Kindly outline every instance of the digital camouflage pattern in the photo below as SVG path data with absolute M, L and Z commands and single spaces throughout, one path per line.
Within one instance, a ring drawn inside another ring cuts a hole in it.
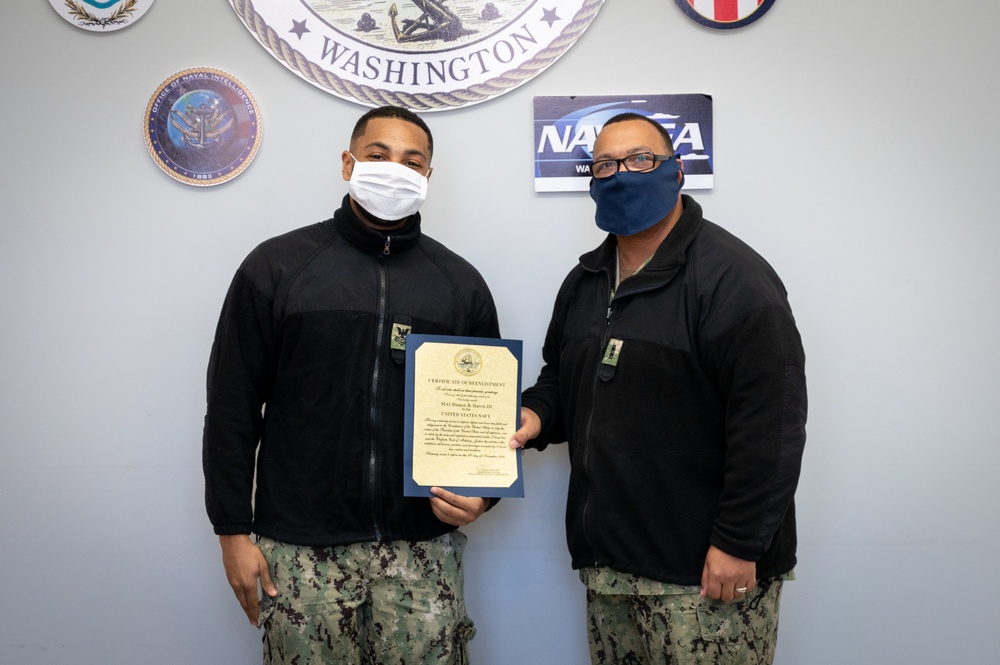
M 369 542 L 337 547 L 294 546 L 263 538 L 258 543 L 269 564 L 273 580 L 280 592 L 276 598 L 263 597 L 259 625 L 264 628 L 264 665 L 356 664 L 419 663 L 462 665 L 468 663 L 467 642 L 475 635 L 475 628 L 466 613 L 463 592 L 462 555 L 467 537 L 456 531 L 428 541 Z
M 777 636 L 779 606 L 782 580 L 763 580 L 741 600 L 728 603 L 700 597 L 700 588 L 666 584 L 606 569 L 581 569 L 581 578 L 587 586 L 587 618 L 592 663 L 610 665 L 770 665 L 774 658 Z

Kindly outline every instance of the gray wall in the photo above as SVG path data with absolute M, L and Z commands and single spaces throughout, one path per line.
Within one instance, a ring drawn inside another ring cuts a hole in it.
M 785 587 L 779 664 L 989 662 L 1000 617 L 997 406 L 1000 402 L 998 335 L 998 79 L 1000 3 L 954 6 L 938 0 L 885 0 L 860 3 L 780 0 L 762 21 L 728 35 L 705 30 L 683 17 L 671 0 L 610 0 L 577 45 L 543 75 L 495 101 L 427 117 L 438 142 L 426 230 L 476 263 L 495 290 L 504 336 L 525 340 L 525 379 L 538 374 L 542 336 L 557 286 L 578 255 L 599 242 L 587 195 L 532 193 L 531 99 L 536 95 L 704 92 L 715 96 L 717 189 L 697 195 L 708 215 L 750 243 L 774 264 L 787 285 L 806 345 L 811 398 L 809 441 L 798 497 L 801 541 L 798 581 Z M 70 27 L 42 0 L 5 2 L 0 30 L 0 144 L 2 148 L 0 272 L 0 662 L 12 665 L 74 663 L 251 663 L 259 660 L 259 634 L 248 626 L 224 578 L 218 544 L 203 511 L 200 451 L 205 367 L 222 296 L 239 261 L 259 240 L 328 217 L 344 192 L 338 156 L 362 107 L 329 96 L 292 75 L 258 45 L 222 0 L 160 0 L 140 22 L 116 34 L 95 35 Z M 563 448 L 525 456 L 527 499 L 507 501 L 468 530 L 467 592 L 479 632 L 471 647 L 479 665 L 585 663 L 582 587 L 570 569 L 561 529 L 567 466 Z M 145 101 L 162 80 L 183 68 L 220 67 L 244 81 L 260 102 L 266 136 L 258 158 L 240 178 L 205 191 L 173 182 L 149 159 L 140 130 Z M 657 56 L 640 60 L 627 56 L 626 39 L 651 41 Z

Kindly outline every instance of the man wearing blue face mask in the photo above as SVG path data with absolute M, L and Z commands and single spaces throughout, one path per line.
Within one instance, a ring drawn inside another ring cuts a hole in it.
M 775 651 L 781 583 L 790 577 L 797 558 L 793 499 L 805 440 L 806 396 L 803 349 L 782 283 L 768 264 L 746 244 L 702 217 L 701 207 L 681 190 L 684 170 L 662 125 L 635 113 L 609 119 L 595 141 L 591 188 L 598 226 L 610 234 L 600 248 L 582 256 L 559 290 L 543 350 L 545 364 L 535 385 L 523 393 L 522 425 L 510 445 L 542 449 L 567 440 L 572 464 L 565 524 L 572 561 L 587 589 L 587 614 L 593 663 L 689 664 L 772 663 Z
M 420 207 L 426 195 L 433 147 L 431 131 L 417 115 L 398 107 L 381 107 L 362 115 L 342 156 L 342 174 L 349 192 L 332 218 L 265 241 L 246 258 L 232 282 L 224 304 L 210 358 L 203 449 L 207 512 L 220 540 L 227 577 L 250 622 L 264 628 L 264 664 L 468 663 L 467 642 L 475 632 L 464 606 L 462 564 L 465 537 L 457 528 L 473 522 L 489 507 L 491 501 L 432 488 L 433 499 L 403 497 L 403 423 L 406 338 L 409 332 L 499 338 L 497 313 L 487 284 L 470 264 L 421 232 Z

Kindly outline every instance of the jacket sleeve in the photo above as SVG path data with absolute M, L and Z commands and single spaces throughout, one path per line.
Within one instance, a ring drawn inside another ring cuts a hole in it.
M 726 454 L 724 468 L 724 485 L 711 541 L 719 549 L 745 560 L 758 560 L 768 548 L 792 503 L 799 476 L 804 445 L 807 403 L 803 348 L 790 309 L 785 305 L 772 304 L 753 311 L 703 347 L 706 364 L 716 376 L 725 408 Z
M 564 443 L 567 438 L 564 421 L 560 388 L 560 367 L 562 328 L 563 317 L 559 313 L 561 309 L 561 297 L 557 297 L 542 349 L 543 365 L 535 384 L 522 393 L 522 407 L 529 408 L 537 414 L 541 422 L 541 430 L 539 435 L 527 443 L 525 447 L 543 450 L 551 443 Z
M 216 533 L 222 535 L 250 533 L 253 519 L 252 498 L 256 451 L 262 429 L 262 410 L 272 390 L 276 355 L 272 313 L 273 299 L 259 290 L 241 269 L 235 276 L 223 305 L 210 357 L 207 380 L 207 406 L 203 436 L 203 462 L 207 512 Z

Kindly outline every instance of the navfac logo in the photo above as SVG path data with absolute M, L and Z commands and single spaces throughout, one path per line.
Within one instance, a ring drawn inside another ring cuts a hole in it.
M 682 157 L 685 175 L 685 189 L 711 189 L 714 185 L 712 149 L 712 97 L 704 94 L 674 94 L 676 95 L 561 97 L 534 97 L 535 139 L 535 192 L 588 191 L 594 143 L 599 131 L 609 119 L 622 113 L 631 112 L 647 117 L 663 126 L 671 136 L 675 152 Z
M 717 29 L 734 29 L 744 27 L 757 20 L 770 10 L 776 0 L 675 0 L 676 4 L 689 18 L 706 27 Z

